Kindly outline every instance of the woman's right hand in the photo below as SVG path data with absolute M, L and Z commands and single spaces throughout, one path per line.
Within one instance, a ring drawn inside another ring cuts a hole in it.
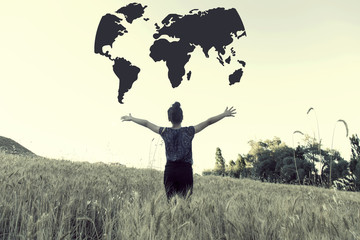
M 223 114 L 224 114 L 225 117 L 234 117 L 236 113 L 236 109 L 235 109 L 232 107 L 228 108 L 227 106 L 226 108 Z

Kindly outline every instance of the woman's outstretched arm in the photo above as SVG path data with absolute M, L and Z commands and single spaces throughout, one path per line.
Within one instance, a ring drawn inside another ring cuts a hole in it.
M 220 114 L 210 118 L 205 121 L 198 124 L 199 125 L 194 126 L 195 130 L 195 133 L 197 133 L 199 132 L 210 125 L 217 122 L 222 119 L 226 117 L 234 117 L 236 113 L 236 109 L 235 109 L 232 107 L 229 109 L 227 106 L 224 112 Z
M 154 132 L 157 133 L 159 133 L 159 129 L 160 127 L 148 121 L 148 120 L 136 118 L 129 114 L 130 115 L 126 115 L 122 117 L 121 116 L 122 121 L 131 121 L 136 123 L 140 125 L 148 128 Z

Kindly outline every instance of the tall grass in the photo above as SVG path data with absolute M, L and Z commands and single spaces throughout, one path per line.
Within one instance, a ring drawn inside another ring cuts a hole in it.
M 293 153 L 293 157 L 296 171 L 297 175 L 298 183 L 301 184 L 298 171 L 297 166 L 295 154 L 294 139 L 294 134 L 299 133 L 297 134 L 305 135 L 300 131 L 297 130 L 293 132 L 292 137 L 292 141 Z
M 45 159 L 36 157 L 24 157 L 0 153 L 0 239 L 215 239 L 360 239 L 360 194 L 305 186 L 263 183 L 247 179 L 235 179 L 212 176 L 201 177 L 195 175 L 194 184 L 194 193 L 189 200 L 176 198 L 168 204 L 162 182 L 162 173 L 158 171 L 128 168 L 121 166 L 111 166 L 104 164 L 95 164 Z
M 330 157 L 330 162 L 329 167 L 330 165 L 329 174 L 329 178 L 328 183 L 329 181 L 329 187 L 331 187 L 332 183 L 332 177 L 331 179 L 332 171 L 332 164 L 333 158 L 332 153 L 333 155 L 333 145 L 335 132 L 336 126 L 338 122 L 342 122 L 344 124 L 346 131 L 346 137 L 348 137 L 348 132 L 349 132 L 347 123 L 345 123 L 347 122 L 341 119 L 339 119 L 335 124 L 334 126 L 332 138 L 331 147 L 331 152 L 332 150 Z
M 318 148 L 320 160 L 320 175 L 321 177 L 323 173 L 322 172 L 322 166 L 323 162 L 321 153 L 321 141 L 319 125 L 317 115 L 315 109 L 312 107 L 310 107 L 307 112 L 307 114 L 308 116 L 310 112 L 313 111 L 315 115 L 316 121 L 317 126 L 318 134 L 319 143 Z M 315 142 L 315 133 L 314 136 L 313 145 Z M 322 183 L 322 176 L 320 179 Z

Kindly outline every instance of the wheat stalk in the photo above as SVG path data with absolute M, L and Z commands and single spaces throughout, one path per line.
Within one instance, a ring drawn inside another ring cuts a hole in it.
M 336 122 L 342 122 L 344 125 L 346 129 L 346 137 L 348 137 L 349 129 L 348 131 L 348 126 L 346 122 L 347 121 L 345 121 L 341 119 L 340 119 Z
M 338 122 L 342 122 L 344 125 L 346 129 L 346 137 L 348 137 L 348 126 L 346 122 L 347 121 L 345 121 L 341 119 L 337 120 L 334 126 L 332 138 L 331 151 L 333 151 L 333 145 L 334 137 L 336 126 Z M 331 187 L 332 183 L 331 185 L 332 165 L 332 156 L 333 152 L 330 156 L 330 165 L 329 182 L 329 187 Z
M 295 167 L 296 171 L 299 184 L 300 184 L 300 180 L 298 171 L 297 166 L 295 155 L 294 140 L 294 134 L 298 133 L 302 135 L 305 135 L 300 131 L 296 130 L 295 132 L 294 130 L 292 137 L 293 151 L 293 155 Z
M 307 112 L 308 115 L 313 109 L 315 115 L 317 126 L 318 133 L 319 143 L 319 147 L 318 147 L 320 159 L 320 176 L 322 176 L 321 168 L 322 170 L 321 163 L 321 142 L 320 133 L 318 121 L 317 115 L 315 109 L 312 107 L 310 107 Z M 322 182 L 322 177 L 320 178 L 321 180 Z

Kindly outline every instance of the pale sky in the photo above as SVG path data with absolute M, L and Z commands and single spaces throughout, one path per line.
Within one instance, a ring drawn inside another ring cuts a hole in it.
M 124 98 L 125 104 L 121 105 L 117 101 L 118 79 L 112 71 L 112 63 L 109 59 L 94 53 L 94 41 L 98 24 L 102 16 L 110 12 L 114 12 L 132 1 L 76 1 L 23 0 L 19 1 L 2 1 L 0 5 L 0 57 L 1 61 L 0 80 L 0 136 L 11 138 L 39 155 L 52 158 L 94 162 L 119 162 L 128 166 L 147 167 L 151 161 L 156 169 L 163 169 L 165 162 L 165 152 L 158 135 L 133 123 L 119 121 L 122 116 L 131 112 L 134 117 L 144 118 L 160 126 L 171 126 L 167 120 L 167 110 L 175 100 L 181 103 L 184 113 L 183 126 L 194 125 L 222 112 L 226 106 L 234 106 L 238 113 L 235 118 L 227 118 L 197 134 L 193 141 L 194 171 L 200 173 L 204 169 L 214 167 L 216 147 L 220 147 L 227 162 L 236 159 L 238 154 L 247 154 L 250 147 L 247 141 L 271 139 L 276 136 L 292 147 L 292 133 L 296 130 L 318 137 L 315 112 L 319 123 L 320 136 L 325 148 L 330 148 L 335 124 L 338 119 L 344 119 L 349 127 L 349 134 L 360 134 L 359 96 L 360 81 L 360 2 L 356 0 L 336 1 L 249 1 L 234 0 L 170 1 L 151 0 L 139 2 L 148 5 L 144 16 L 150 18 L 149 22 L 141 21 L 129 27 L 129 34 L 114 47 L 114 53 L 128 58 L 141 68 L 139 78 Z M 229 86 L 227 78 L 230 68 L 221 67 L 216 58 L 215 51 L 210 50 L 210 58 L 205 58 L 200 49 L 196 49 L 185 69 L 192 70 L 191 81 L 184 80 L 178 88 L 172 89 L 167 78 L 167 69 L 164 62 L 155 63 L 148 56 L 154 30 L 153 23 L 161 21 L 168 13 L 186 14 L 193 9 L 207 10 L 215 7 L 236 8 L 243 21 L 247 35 L 236 43 L 238 57 L 247 63 L 240 83 Z M 336 124 L 333 148 L 340 150 L 345 159 L 350 159 L 350 145 L 343 125 Z M 300 136 L 294 135 L 295 143 L 302 141 Z M 311 106 L 316 111 L 305 114 Z

